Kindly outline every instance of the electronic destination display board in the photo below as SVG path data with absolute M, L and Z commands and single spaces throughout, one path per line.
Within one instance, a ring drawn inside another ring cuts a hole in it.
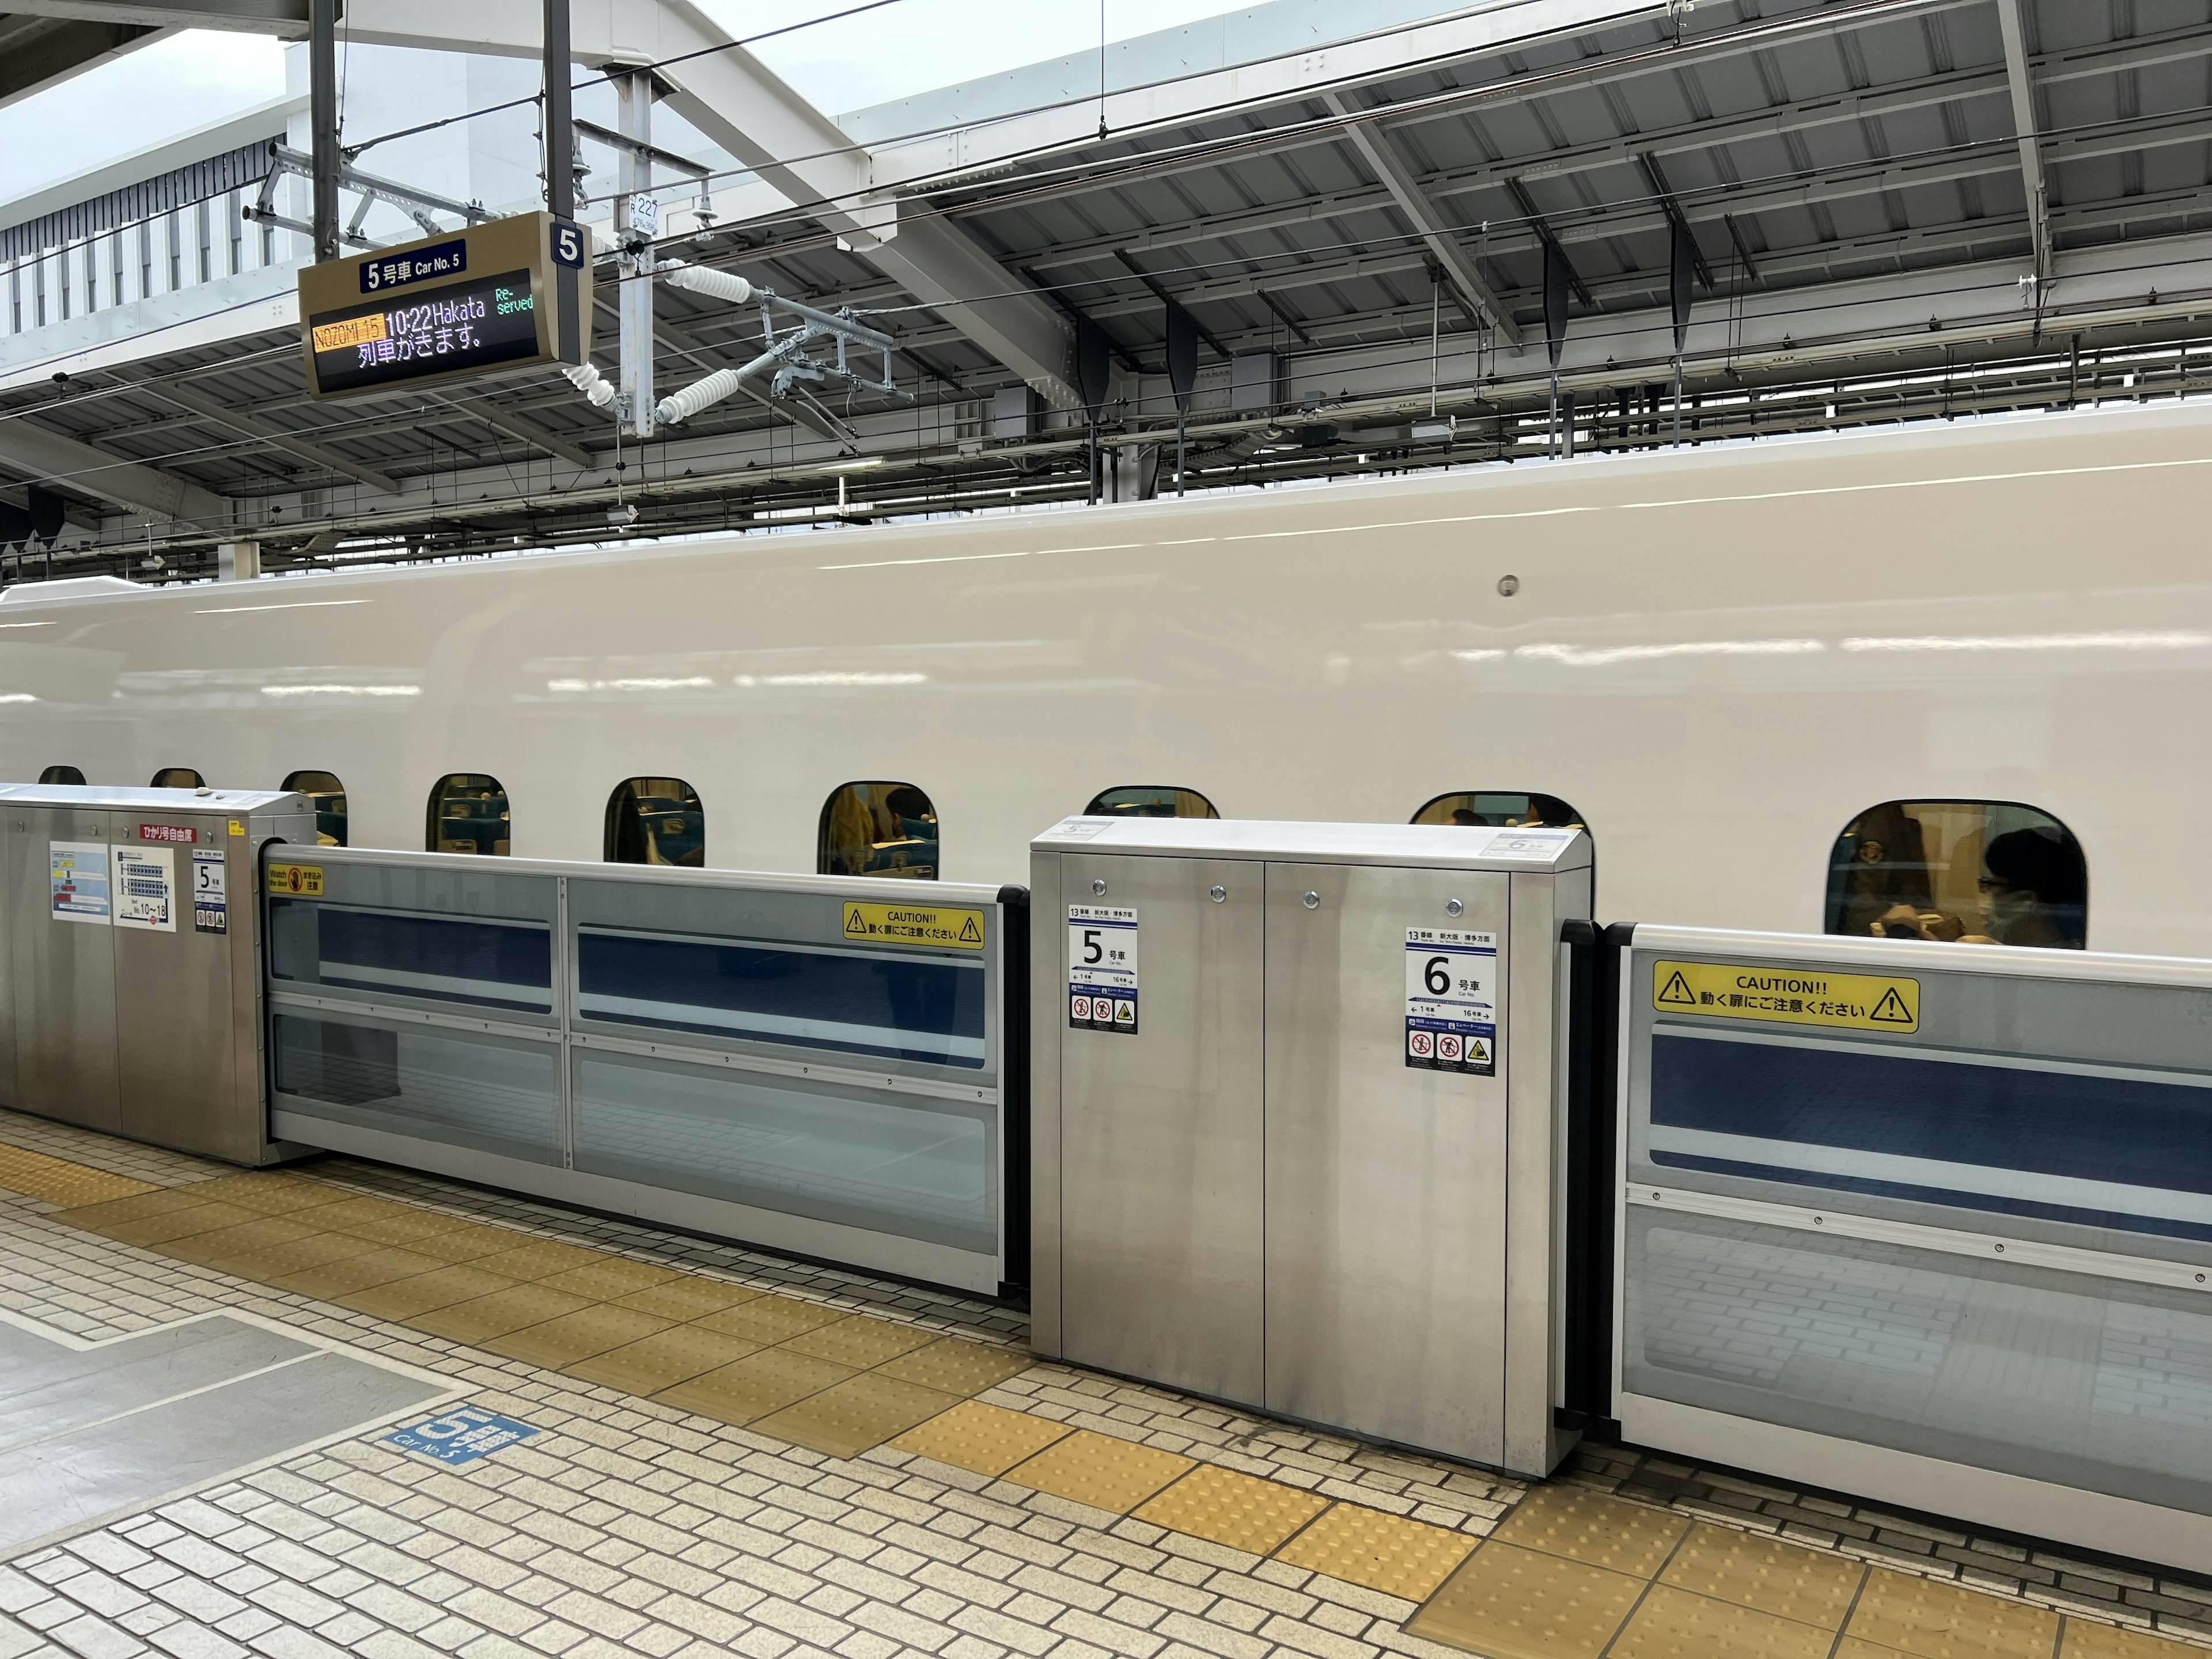
M 309 391 L 318 398 L 358 396 L 550 364 L 588 361 L 592 307 L 588 234 L 574 223 L 533 212 L 365 254 L 302 268 L 299 276 L 303 353 Z
M 325 396 L 362 387 L 380 386 L 483 367 L 539 360 L 538 328 L 531 271 L 525 269 L 435 289 L 427 293 L 396 290 L 392 299 L 312 321 L 310 343 L 319 389 Z

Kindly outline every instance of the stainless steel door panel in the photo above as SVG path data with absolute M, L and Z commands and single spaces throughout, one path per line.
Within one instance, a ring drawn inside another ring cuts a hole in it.
M 7 811 L 9 883 L 15 922 L 9 954 L 16 1038 L 17 1099 L 23 1109 L 112 1133 L 120 1128 L 114 1020 L 112 929 L 109 926 L 58 920 L 52 912 L 51 842 L 107 842 L 108 815 L 83 810 L 13 807 Z
M 191 895 L 192 846 L 171 848 L 174 876 L 172 904 L 177 913 L 174 932 L 115 929 L 116 1024 L 121 1131 L 132 1139 L 245 1163 L 258 1163 L 265 1135 L 257 1104 L 239 1097 L 230 935 L 198 933 L 194 927 Z M 246 894 L 251 895 L 250 872 L 228 868 L 228 881 L 246 878 Z M 118 841 L 130 836 L 127 827 L 118 824 Z
M 1504 1457 L 1506 1084 L 1514 1054 L 1507 1044 L 1494 1078 L 1412 1069 L 1405 1057 L 1406 929 L 1422 926 L 1492 932 L 1507 944 L 1509 875 L 1279 862 L 1267 868 L 1267 1408 L 1496 1466 Z M 1510 1018 L 1502 971 L 1498 997 L 1500 1032 Z
M 1263 1390 L 1262 867 L 1258 862 L 1166 858 L 1061 857 L 1059 893 L 1036 896 L 1036 954 L 1065 962 L 1067 903 L 1133 907 L 1139 913 L 1140 1012 L 1137 1033 L 1061 1029 L 1060 1168 L 1081 1174 L 1062 1183 L 1059 1248 L 1065 1357 L 1214 1397 L 1257 1402 Z M 1065 980 L 1056 998 L 1038 1006 L 1036 1018 L 1066 1023 Z M 1222 903 L 1207 897 L 1215 884 L 1226 890 Z

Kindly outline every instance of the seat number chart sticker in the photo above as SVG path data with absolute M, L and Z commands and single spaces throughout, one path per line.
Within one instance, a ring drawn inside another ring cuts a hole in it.
M 1135 908 L 1073 905 L 1068 908 L 1068 1021 L 1070 1027 L 1135 1034 L 1139 1029 L 1139 928 Z
M 1487 932 L 1409 927 L 1406 934 L 1405 1064 L 1412 1068 L 1494 1077 L 1498 1049 L 1495 1000 L 1498 975 L 1497 935 Z
M 227 933 L 227 879 L 224 854 L 220 850 L 195 850 L 192 854 L 192 876 L 193 925 L 196 932 L 220 934 Z
M 177 931 L 173 848 L 118 844 L 112 846 L 113 925 L 118 927 L 173 933 Z
M 1662 960 L 1653 963 L 1653 1008 L 1659 1012 L 1896 1033 L 1917 1033 L 1920 1003 L 1920 981 L 1912 977 L 1832 973 L 1826 970 L 1728 963 Z
M 52 914 L 55 920 L 106 926 L 111 923 L 109 851 L 106 842 L 50 842 L 50 889 Z

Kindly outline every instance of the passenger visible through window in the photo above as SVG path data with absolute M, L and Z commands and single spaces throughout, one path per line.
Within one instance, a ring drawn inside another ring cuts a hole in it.
M 619 784 L 610 798 L 605 814 L 605 856 L 606 861 L 698 867 L 703 865 L 703 814 L 698 794 L 684 780 L 664 777 L 632 777 Z
M 923 791 L 909 783 L 872 781 L 849 783 L 835 791 L 824 804 L 820 822 L 817 867 L 821 873 L 936 879 L 939 856 L 938 821 L 932 801 Z
M 348 805 L 343 785 L 333 773 L 317 770 L 299 770 L 288 775 L 281 787 L 302 793 L 309 797 L 315 814 L 318 845 L 346 847 Z
M 1133 817 L 1170 817 L 1218 818 L 1221 816 L 1208 798 L 1195 791 L 1169 786 L 1122 786 L 1103 791 L 1085 808 L 1085 815 Z
M 2080 843 L 2059 821 L 2031 805 L 1984 801 L 1892 801 L 1868 810 L 1846 827 L 1832 852 L 1825 927 L 1828 933 L 2078 949 L 2086 945 L 2087 870 Z
M 80 769 L 67 765 L 52 765 L 43 769 L 38 781 L 43 785 L 84 786 L 87 781 Z
M 510 853 L 510 812 L 507 795 L 497 779 L 486 775 L 450 775 L 440 780 L 430 796 L 427 844 L 431 851 L 504 856 Z
M 149 787 L 155 788 L 195 789 L 204 787 L 204 780 L 197 770 L 187 768 L 164 768 L 155 773 Z
M 1416 824 L 1517 827 L 1588 828 L 1585 821 L 1576 809 L 1561 799 L 1544 793 L 1486 792 L 1460 792 L 1437 796 L 1419 809 L 1410 821 Z

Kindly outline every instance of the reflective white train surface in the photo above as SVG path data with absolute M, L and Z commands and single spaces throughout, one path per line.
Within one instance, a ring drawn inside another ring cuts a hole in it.
M 2212 951 L 2212 774 L 2203 757 L 2212 714 L 2212 410 L 2166 407 L 1057 512 L 244 584 L 54 595 L 21 586 L 0 602 L 0 776 L 269 787 L 292 780 L 321 796 L 325 832 L 361 845 L 1024 880 L 1031 834 L 1085 808 L 1351 820 L 1573 818 L 1594 836 L 1601 917 L 1810 931 L 1827 927 L 2196 956 Z

